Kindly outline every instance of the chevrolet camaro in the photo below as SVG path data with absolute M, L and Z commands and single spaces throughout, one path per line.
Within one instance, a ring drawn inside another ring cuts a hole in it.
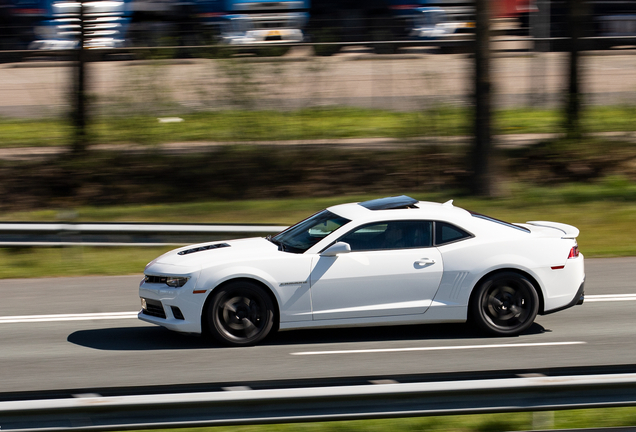
M 141 320 L 181 332 L 210 334 L 222 343 L 235 346 L 254 345 L 274 331 L 307 328 L 459 322 L 469 321 L 485 332 L 499 336 L 517 335 L 530 327 L 538 315 L 553 313 L 582 303 L 584 295 L 584 259 L 577 246 L 578 229 L 566 224 L 544 221 L 512 224 L 454 206 L 451 201 L 444 203 L 421 202 L 406 195 L 329 207 L 273 236 L 206 243 L 183 247 L 164 254 L 147 265 L 139 289 L 142 307 L 138 316 Z

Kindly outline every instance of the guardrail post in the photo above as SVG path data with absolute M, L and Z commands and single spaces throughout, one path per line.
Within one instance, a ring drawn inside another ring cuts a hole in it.
M 533 430 L 549 430 L 554 429 L 554 411 L 536 411 L 532 413 L 532 426 Z

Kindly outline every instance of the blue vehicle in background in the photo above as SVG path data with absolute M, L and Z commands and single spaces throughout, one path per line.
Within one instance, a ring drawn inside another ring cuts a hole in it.
M 129 0 L 93 0 L 81 3 L 74 0 L 2 0 L 0 11 L 0 47 L 5 50 L 48 50 L 71 49 L 78 47 L 80 30 L 80 13 L 83 6 L 84 20 L 85 48 L 117 48 L 125 45 L 128 26 L 132 18 Z
M 52 16 L 52 6 L 50 0 L 0 0 L 0 49 L 5 50 L 14 50 L 27 49 L 30 43 L 36 38 L 35 33 L 35 29 L 37 25 Z
M 369 45 L 378 53 L 392 53 L 398 50 L 402 42 L 430 44 L 430 41 L 462 42 L 466 33 L 474 33 L 474 0 L 86 0 L 0 0 L 0 50 L 4 51 L 2 59 L 13 57 L 7 51 L 33 49 L 45 51 L 79 48 L 80 6 L 83 4 L 85 41 L 84 48 L 104 48 L 172 46 L 191 47 L 210 45 L 241 47 L 275 47 L 282 54 L 287 48 L 286 43 L 314 42 L 317 55 L 332 55 L 347 45 Z M 587 4 L 586 36 L 605 36 L 588 44 L 595 49 L 605 49 L 618 44 L 633 43 L 633 40 L 608 38 L 613 36 L 636 37 L 636 1 L 616 0 L 589 0 Z M 549 21 L 550 37 L 567 37 L 565 0 L 551 0 L 537 3 L 533 0 L 492 0 L 493 17 L 519 18 L 526 35 L 531 15 L 540 15 Z M 198 55 L 195 49 L 190 55 Z
M 223 44 L 232 45 L 276 44 L 288 42 L 303 42 L 305 37 L 304 30 L 309 18 L 309 0 L 195 0 L 195 7 L 197 22 L 204 26 L 215 35 L 218 41 Z
M 473 8 L 461 1 L 451 2 L 444 0 L 312 0 L 311 17 L 309 28 L 312 42 L 318 43 L 315 49 L 317 55 L 331 55 L 339 51 L 343 45 L 367 42 L 377 42 L 372 44 L 375 53 L 395 53 L 399 46 L 390 42 L 427 40 L 445 38 L 451 35 L 474 31 Z
M 189 46 L 205 44 L 244 45 L 274 45 L 287 42 L 303 42 L 304 30 L 309 17 L 309 0 L 294 0 L 286 1 L 264 0 L 95 0 L 81 2 L 76 0 L 1 0 L 2 4 L 0 21 L 3 25 L 0 36 L 4 49 L 58 50 L 78 48 L 80 31 L 80 7 L 83 6 L 84 22 L 84 48 L 119 48 L 129 46 Z
M 84 49 L 108 49 L 124 47 L 127 43 L 126 37 L 132 14 L 129 2 L 122 0 L 96 0 L 84 2 L 69 0 L 55 0 L 47 4 L 47 16 L 35 26 L 34 31 L 36 38 L 29 45 L 29 49 L 36 50 L 46 50 L 75 49 L 79 47 L 82 24 L 80 18 L 83 14 Z
M 449 4 L 447 0 L 312 0 L 255 0 L 93 0 L 81 2 L 76 0 L 0 0 L 2 13 L 11 27 L 12 37 L 2 38 L 11 46 L 6 48 L 49 50 L 78 48 L 80 27 L 79 16 L 81 3 L 84 10 L 85 48 L 117 48 L 129 46 L 183 46 L 192 47 L 217 44 L 226 46 L 269 47 L 287 43 L 316 42 L 315 52 L 320 55 L 334 54 L 345 44 L 371 41 L 377 53 L 391 53 L 397 49 L 392 41 L 441 39 L 463 31 L 472 24 L 468 13 L 463 15 L 457 11 L 464 2 Z
M 393 19 L 400 22 L 407 38 L 418 40 L 437 40 L 447 38 L 453 35 L 459 35 L 474 32 L 474 8 L 471 2 L 462 2 L 443 0 L 421 0 L 414 2 L 406 2 L 402 0 L 390 0 L 389 7 Z

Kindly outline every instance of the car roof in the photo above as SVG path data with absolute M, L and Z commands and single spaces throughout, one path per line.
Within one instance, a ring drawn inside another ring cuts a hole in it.
M 442 204 L 433 202 L 421 201 L 402 195 L 403 196 L 391 197 L 356 203 L 343 204 L 329 207 L 328 210 L 338 215 L 353 221 L 375 221 L 397 219 L 428 219 L 455 220 L 465 218 L 471 214 L 468 211 L 452 205 L 452 200 Z

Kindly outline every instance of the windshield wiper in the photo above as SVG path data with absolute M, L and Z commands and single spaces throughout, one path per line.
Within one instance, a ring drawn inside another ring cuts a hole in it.
M 304 253 L 306 249 L 302 249 L 291 245 L 286 244 L 279 240 L 273 239 L 272 235 L 268 235 L 265 240 L 267 240 L 278 246 L 279 251 L 295 253 Z
M 265 238 L 269 241 L 278 246 L 278 250 L 281 251 L 286 251 L 285 246 L 281 241 L 276 240 L 271 236 L 273 235 L 269 235 Z

